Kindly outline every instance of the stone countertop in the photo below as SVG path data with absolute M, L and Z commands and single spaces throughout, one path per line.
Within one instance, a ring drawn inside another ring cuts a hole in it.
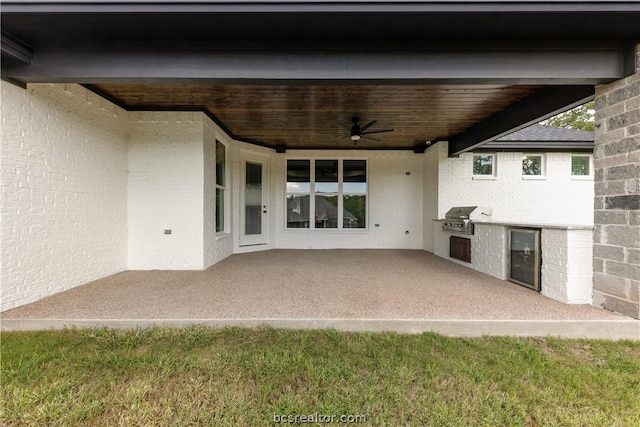
M 581 224 L 567 224 L 545 223 L 523 222 L 488 220 L 472 220 L 473 223 L 477 225 L 490 225 L 510 227 L 535 228 L 546 229 L 556 229 L 579 230 L 593 230 L 593 225 Z M 433 219 L 433 221 L 438 222 L 445 221 L 445 219 Z
M 579 224 L 565 224 L 543 223 L 519 222 L 499 221 L 475 220 L 472 222 L 476 225 L 493 225 L 511 227 L 539 228 L 544 229 L 555 229 L 578 230 L 593 230 L 593 225 Z

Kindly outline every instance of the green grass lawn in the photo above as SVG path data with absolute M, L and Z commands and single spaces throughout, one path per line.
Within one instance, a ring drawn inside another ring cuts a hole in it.
M 275 425 L 275 421 L 304 421 L 300 416 L 314 416 L 320 426 L 333 419 L 335 425 L 356 421 L 350 425 L 521 426 L 640 426 L 640 342 L 487 337 L 483 338 L 449 338 L 434 334 L 412 335 L 289 330 L 191 327 L 184 329 L 158 328 L 134 331 L 100 329 L 3 333 L 1 344 L 1 425 L 120 425 L 124 426 L 225 425 Z

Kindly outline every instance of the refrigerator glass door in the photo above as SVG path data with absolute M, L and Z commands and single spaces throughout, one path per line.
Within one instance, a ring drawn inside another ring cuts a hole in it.
M 509 279 L 514 282 L 538 291 L 540 290 L 540 230 L 518 229 L 509 229 Z

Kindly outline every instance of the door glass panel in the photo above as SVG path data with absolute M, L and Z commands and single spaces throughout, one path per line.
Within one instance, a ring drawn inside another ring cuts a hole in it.
M 245 235 L 258 235 L 262 233 L 262 165 L 246 162 L 246 169 L 245 192 Z
M 537 251 L 536 242 L 536 236 L 535 232 L 527 231 L 521 231 L 511 230 L 510 265 L 510 278 L 533 287 L 536 286 L 536 270 L 538 267 L 536 260 Z

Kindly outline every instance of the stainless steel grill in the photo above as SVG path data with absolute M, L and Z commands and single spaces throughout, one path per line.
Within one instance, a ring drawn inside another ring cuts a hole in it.
M 464 234 L 473 235 L 474 233 L 474 226 L 472 221 L 475 220 L 491 216 L 493 210 L 489 207 L 469 206 L 465 207 L 453 207 L 445 214 L 445 218 L 442 222 L 442 230 L 459 232 Z

